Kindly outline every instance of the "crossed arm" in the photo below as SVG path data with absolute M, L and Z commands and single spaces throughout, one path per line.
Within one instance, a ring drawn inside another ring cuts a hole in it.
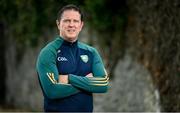
M 92 73 L 90 73 L 84 77 L 71 74 L 67 75 L 59 75 L 59 82 L 62 83 L 66 84 L 70 84 L 81 89 L 85 90 L 89 92 L 96 93 L 103 93 L 107 91 L 108 87 L 107 88 L 108 84 L 108 80 L 109 78 L 107 76 L 103 77 L 94 77 Z
M 55 55 L 51 52 L 44 51 L 39 55 L 36 66 L 42 89 L 45 95 L 49 98 L 55 99 L 56 98 L 63 98 L 68 96 L 73 95 L 83 90 L 94 93 L 103 93 L 107 91 L 108 87 L 108 78 L 105 70 L 101 60 L 99 56 L 97 55 L 98 58 L 95 58 L 92 69 L 92 73 L 89 74 L 83 77 L 81 76 L 71 74 L 65 75 L 59 75 L 58 72 L 56 65 L 56 61 L 53 59 L 56 59 Z
M 68 76 L 69 75 L 59 75 L 59 76 L 58 80 L 60 84 L 61 83 L 68 84 L 69 83 Z M 92 73 L 88 73 L 90 74 L 86 75 L 86 77 L 93 77 L 93 74 Z

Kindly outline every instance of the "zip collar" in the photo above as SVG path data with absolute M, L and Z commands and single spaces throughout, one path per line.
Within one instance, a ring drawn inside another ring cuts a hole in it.
M 78 40 L 77 40 L 74 42 L 69 42 L 65 40 L 60 36 L 58 36 L 58 40 L 59 39 L 63 41 L 63 45 L 74 47 L 76 47 L 78 42 Z

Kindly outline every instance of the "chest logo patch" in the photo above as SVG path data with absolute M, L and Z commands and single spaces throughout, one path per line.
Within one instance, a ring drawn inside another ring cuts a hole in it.
M 58 57 L 57 60 L 60 61 L 68 61 L 66 57 Z
M 83 62 L 87 63 L 88 61 L 89 60 L 87 55 L 82 55 L 80 56 Z

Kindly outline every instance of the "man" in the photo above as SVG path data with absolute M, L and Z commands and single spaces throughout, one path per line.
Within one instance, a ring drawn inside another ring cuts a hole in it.
M 57 36 L 55 40 L 51 42 L 46 46 L 42 49 L 38 57 L 37 63 L 36 65 L 41 87 L 43 92 L 44 98 L 44 110 L 47 111 L 76 112 L 93 112 L 93 97 L 92 93 L 103 93 L 107 91 L 108 87 L 108 78 L 100 56 L 95 48 L 89 46 L 78 41 L 78 35 L 81 30 L 83 26 L 83 15 L 80 9 L 74 5 L 67 5 L 61 9 L 58 13 L 58 17 L 56 21 L 59 32 L 59 36 Z

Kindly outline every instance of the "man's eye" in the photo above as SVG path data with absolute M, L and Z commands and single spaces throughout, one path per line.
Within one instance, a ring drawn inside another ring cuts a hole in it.
M 74 20 L 75 23 L 78 23 L 80 21 L 78 20 Z
M 70 20 L 64 20 L 64 22 L 70 22 Z

